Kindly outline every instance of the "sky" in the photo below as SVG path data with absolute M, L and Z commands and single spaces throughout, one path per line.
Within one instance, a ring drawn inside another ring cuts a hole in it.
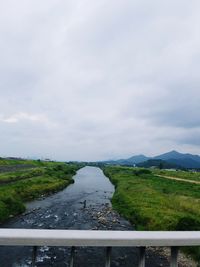
M 77 0 L 17 0 L 7 0 L 0 3 L 0 138 L 1 142 L 0 156 L 48 158 L 59 160 L 77 160 L 90 161 L 123 158 L 138 154 L 155 155 L 172 150 L 200 154 L 200 77 L 199 73 L 200 65 L 200 2 L 196 0 L 170 0 L 166 1 L 154 0 L 111 0 L 107 1 Z

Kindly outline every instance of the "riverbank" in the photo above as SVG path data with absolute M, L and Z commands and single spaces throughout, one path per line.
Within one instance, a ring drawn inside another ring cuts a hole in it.
M 8 219 L 17 215 L 25 211 L 25 207 L 24 203 L 37 198 L 43 196 L 43 197 L 56 192 L 64 188 L 73 182 L 72 178 L 80 167 L 80 166 L 71 164 L 59 163 L 54 162 L 48 163 L 44 163 L 31 161 L 26 164 L 23 163 L 16 165 L 16 162 L 6 161 L 2 168 L 2 173 L 0 173 L 0 223 L 2 223 Z M 30 166 L 28 169 L 27 165 Z
M 73 177 L 74 183 L 58 193 L 51 195 L 45 198 L 32 201 L 26 205 L 28 210 L 20 215 L 11 219 L 1 226 L 4 228 L 25 228 L 40 229 L 71 229 L 94 230 L 134 230 L 133 226 L 124 217 L 120 216 L 118 212 L 112 209 L 110 201 L 114 192 L 114 187 L 108 179 L 99 168 L 90 167 L 86 167 L 77 171 L 77 174 Z M 70 255 L 70 248 L 62 247 L 42 247 L 38 249 L 36 266 L 45 267 L 53 266 L 58 267 L 68 266 Z M 8 267 L 18 266 L 31 267 L 31 258 L 32 248 L 24 247 L 0 247 L 0 251 L 1 265 Z M 105 265 L 105 248 L 77 247 L 75 254 L 75 267 L 83 267 L 94 266 L 99 267 Z M 129 267 L 138 266 L 139 249 L 135 248 L 128 248 L 123 247 L 119 248 L 113 248 L 112 253 L 112 267 Z M 164 267 L 169 266 L 169 251 L 152 248 L 148 248 L 146 258 L 146 267 Z M 193 263 L 184 260 L 181 255 L 179 267 L 194 267 Z
M 195 230 L 200 230 L 200 212 L 199 208 L 200 200 L 200 185 L 181 181 L 171 180 L 154 175 L 150 170 L 133 168 L 119 167 L 113 167 L 109 166 L 109 167 L 104 168 L 104 173 L 112 181 L 116 188 L 116 190 L 112 200 L 113 207 L 133 224 L 136 229 L 141 230 L 188 230 L 186 231 Z M 185 249 L 186 253 L 192 255 L 195 260 L 199 262 L 200 256 L 200 248 Z

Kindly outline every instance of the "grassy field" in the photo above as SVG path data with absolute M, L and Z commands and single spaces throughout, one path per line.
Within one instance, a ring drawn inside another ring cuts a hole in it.
M 4 172 L 0 173 L 0 223 L 1 223 L 10 217 L 16 215 L 25 211 L 24 202 L 37 198 L 41 196 L 50 194 L 62 189 L 68 185 L 73 182 L 72 177 L 81 166 L 73 164 L 58 163 L 54 162 L 24 161 L 18 162 L 11 160 L 0 160 L 0 168 L 5 165 L 9 166 L 6 170 L 3 168 Z M 10 171 L 10 166 L 14 167 L 15 166 L 14 170 Z M 19 164 L 22 164 L 21 168 L 19 168 Z
M 173 171 L 163 170 L 155 169 L 153 172 L 156 174 L 161 175 L 174 177 L 190 180 L 199 181 L 200 183 L 200 172 L 183 171 Z
M 114 208 L 118 210 L 122 215 L 129 219 L 136 229 L 141 230 L 200 230 L 200 185 L 172 180 L 156 176 L 157 172 L 154 173 L 147 169 L 143 169 L 120 167 L 110 167 L 104 167 L 104 172 L 111 180 L 116 187 L 116 190 L 112 201 Z M 196 260 L 200 260 L 200 248 L 192 248 L 192 252 L 190 252 Z M 182 175 L 179 172 L 178 175 Z M 188 252 L 191 249 L 187 249 Z
M 7 166 L 22 165 L 26 165 L 41 166 L 52 165 L 56 163 L 54 162 L 50 162 L 38 160 L 32 160 L 16 159 L 12 159 L 0 158 L 0 166 Z

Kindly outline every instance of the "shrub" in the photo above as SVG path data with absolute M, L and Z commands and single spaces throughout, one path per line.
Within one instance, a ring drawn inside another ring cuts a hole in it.
M 187 217 L 185 216 L 181 218 L 180 219 L 177 224 L 175 230 L 180 231 L 199 231 L 200 229 L 200 219 L 197 219 L 197 218 L 193 216 L 188 214 Z

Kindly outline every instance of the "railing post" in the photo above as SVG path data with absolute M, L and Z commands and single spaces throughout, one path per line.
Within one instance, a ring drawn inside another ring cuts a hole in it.
M 145 267 L 145 254 L 146 248 L 144 247 L 140 247 L 139 250 L 139 263 L 138 267 Z
M 70 260 L 70 267 L 73 267 L 74 265 L 74 259 L 75 251 L 75 247 L 73 247 L 75 246 L 71 247 Z
M 105 267 L 110 267 L 111 265 L 111 254 L 112 248 L 111 247 L 107 247 L 106 250 L 106 260 Z
M 178 247 L 171 247 L 171 260 L 170 267 L 178 267 Z
M 32 262 L 31 266 L 34 267 L 35 267 L 36 263 L 37 251 L 37 246 L 35 246 L 33 247 L 32 256 Z

